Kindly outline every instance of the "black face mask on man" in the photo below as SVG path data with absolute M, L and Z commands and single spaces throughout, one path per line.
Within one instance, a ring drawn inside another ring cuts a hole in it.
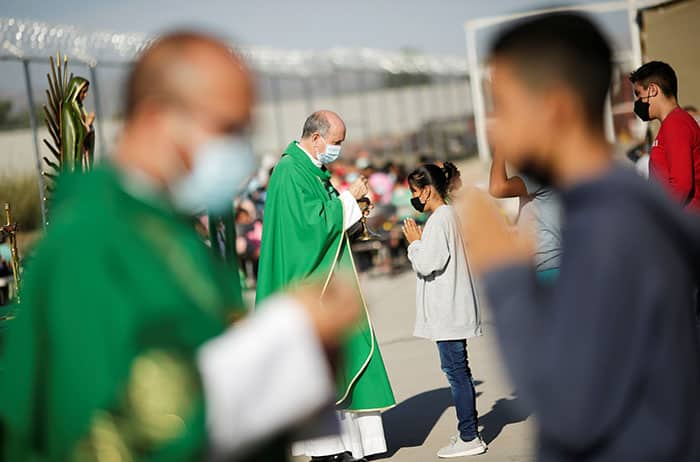
M 650 116 L 649 112 L 650 106 L 649 100 L 650 96 L 650 90 L 646 96 L 647 102 L 643 102 L 641 97 L 635 100 L 634 105 L 634 112 L 642 121 L 647 122 L 650 120 Z
M 640 99 L 635 100 L 634 107 L 634 112 L 642 121 L 647 122 L 650 120 L 649 110 L 650 106 L 650 102 L 644 102 Z

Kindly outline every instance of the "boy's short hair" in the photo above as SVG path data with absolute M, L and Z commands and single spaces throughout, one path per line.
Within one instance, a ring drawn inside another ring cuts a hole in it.
M 574 13 L 559 13 L 545 15 L 519 22 L 499 34 L 492 46 L 491 53 L 492 57 L 502 57 L 508 60 L 525 83 L 534 89 L 546 89 L 556 84 L 563 84 L 572 90 L 580 97 L 583 111 L 589 123 L 596 128 L 603 128 L 604 109 L 612 75 L 611 50 L 606 39 L 595 24 L 586 16 Z
M 677 98 L 677 87 L 678 89 L 677 77 L 672 67 L 667 63 L 659 61 L 652 61 L 645 64 L 630 74 L 629 79 L 633 84 L 639 83 L 643 88 L 647 89 L 649 84 L 653 83 L 657 85 L 665 96 Z

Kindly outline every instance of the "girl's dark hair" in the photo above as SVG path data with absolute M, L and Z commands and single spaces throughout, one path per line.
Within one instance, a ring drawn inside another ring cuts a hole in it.
M 443 167 L 433 164 L 425 164 L 418 167 L 408 175 L 409 186 L 413 189 L 421 189 L 427 186 L 433 186 L 444 200 L 448 199 L 453 182 L 460 177 L 460 173 L 456 166 L 451 162 L 444 162 Z

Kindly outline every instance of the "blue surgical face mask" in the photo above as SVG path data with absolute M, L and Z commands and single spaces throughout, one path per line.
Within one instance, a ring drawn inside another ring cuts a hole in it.
M 176 209 L 187 214 L 194 214 L 205 210 L 211 213 L 221 213 L 232 206 L 232 201 L 235 195 L 242 190 L 255 172 L 256 162 L 249 140 L 245 137 L 235 136 L 220 136 L 205 142 L 196 149 L 192 170 L 169 189 Z
M 326 165 L 331 163 L 335 161 L 340 157 L 341 151 L 341 145 L 333 145 L 326 143 L 326 147 L 325 152 L 319 154 L 318 159 L 322 164 Z

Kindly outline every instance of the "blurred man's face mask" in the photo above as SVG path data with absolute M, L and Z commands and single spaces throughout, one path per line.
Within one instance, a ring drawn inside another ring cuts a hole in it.
M 519 167 L 519 173 L 526 177 L 539 186 L 549 188 L 553 186 L 554 180 L 552 173 L 547 169 L 538 165 L 534 160 L 528 160 Z
M 194 214 L 205 211 L 216 214 L 221 213 L 232 207 L 232 202 L 236 194 L 242 190 L 255 172 L 256 160 L 248 137 L 240 134 L 217 134 L 206 138 L 197 145 L 192 153 L 192 168 L 188 173 L 178 179 L 169 187 L 174 206 L 181 212 L 187 214 Z

